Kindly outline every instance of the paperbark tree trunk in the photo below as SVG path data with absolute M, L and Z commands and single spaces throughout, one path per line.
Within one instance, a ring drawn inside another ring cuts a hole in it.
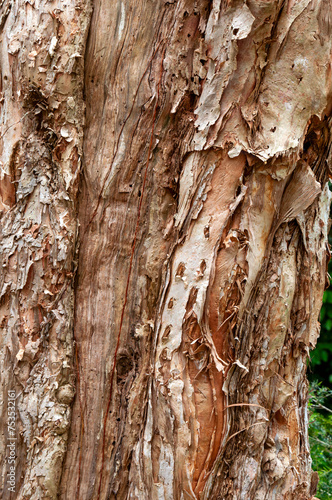
M 1 498 L 6 499 L 232 499 L 311 499 L 316 490 L 317 474 L 312 474 L 308 440 L 306 364 L 319 334 L 319 315 L 326 278 L 330 198 L 328 179 L 331 163 L 331 51 L 332 9 L 330 0 L 203 0 L 197 1 L 95 0 L 92 5 L 86 0 L 2 0 L 0 8 L 1 108 L 1 275 Z

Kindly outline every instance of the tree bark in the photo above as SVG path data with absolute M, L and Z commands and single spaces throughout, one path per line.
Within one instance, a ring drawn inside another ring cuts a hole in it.
M 134 1 L 45 1 L 3 0 L 0 8 L 1 44 L 1 276 L 1 496 L 5 499 L 137 499 L 310 500 L 316 491 L 317 477 L 311 470 L 308 429 L 306 366 L 310 349 L 315 346 L 319 332 L 319 315 L 326 278 L 330 197 L 328 180 L 331 164 L 331 44 L 332 8 L 329 0 L 222 0 Z M 10 443 L 15 449 L 15 491 L 10 490 Z M 15 406 L 14 442 L 8 411 Z

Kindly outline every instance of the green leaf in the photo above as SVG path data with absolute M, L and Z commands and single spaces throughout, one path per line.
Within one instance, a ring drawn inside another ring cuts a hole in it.
M 325 322 L 324 326 L 326 329 L 326 330 L 330 331 L 332 327 L 332 320 L 330 319 L 329 319 Z

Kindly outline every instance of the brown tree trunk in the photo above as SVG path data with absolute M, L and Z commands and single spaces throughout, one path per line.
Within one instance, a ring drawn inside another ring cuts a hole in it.
M 85 1 L 3 0 L 0 7 L 1 45 L 1 287 L 1 497 L 22 499 L 257 500 L 308 500 L 314 495 L 317 479 L 311 472 L 308 434 L 306 366 L 309 352 L 315 345 L 319 331 L 319 315 L 325 283 L 330 200 L 328 177 L 331 160 L 331 57 L 332 6 L 329 0 L 239 0 L 117 1 L 95 0 L 92 6 Z

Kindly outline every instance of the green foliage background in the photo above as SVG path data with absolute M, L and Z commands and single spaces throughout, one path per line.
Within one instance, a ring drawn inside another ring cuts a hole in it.
M 320 500 L 332 500 L 332 437 L 331 433 L 332 421 L 332 410 L 326 406 L 326 400 L 330 399 L 332 395 L 332 389 L 322 386 L 320 382 L 315 381 L 311 383 L 311 396 L 309 402 L 309 410 L 310 414 L 309 425 L 309 436 L 312 460 L 313 462 L 312 468 L 319 473 L 319 479 L 317 495 Z
M 313 462 L 312 467 L 319 475 L 319 480 L 317 493 L 317 497 L 321 500 L 332 500 L 332 435 L 331 431 L 332 427 L 332 285 L 324 292 L 323 305 L 321 311 L 321 334 L 315 350 L 311 353 L 309 373 L 310 387 L 309 414 L 310 412 L 309 425 L 309 434 L 311 453 Z M 332 260 L 329 265 L 329 273 L 332 277 Z M 332 241 L 332 234 L 330 231 L 329 242 L 331 246 Z
M 309 380 L 321 381 L 323 385 L 332 388 L 332 286 L 330 285 L 329 289 L 325 291 L 323 299 L 323 305 L 321 311 L 321 330 L 320 337 L 315 350 L 311 353 L 310 360 Z M 329 265 L 329 274 L 332 275 L 332 260 Z

